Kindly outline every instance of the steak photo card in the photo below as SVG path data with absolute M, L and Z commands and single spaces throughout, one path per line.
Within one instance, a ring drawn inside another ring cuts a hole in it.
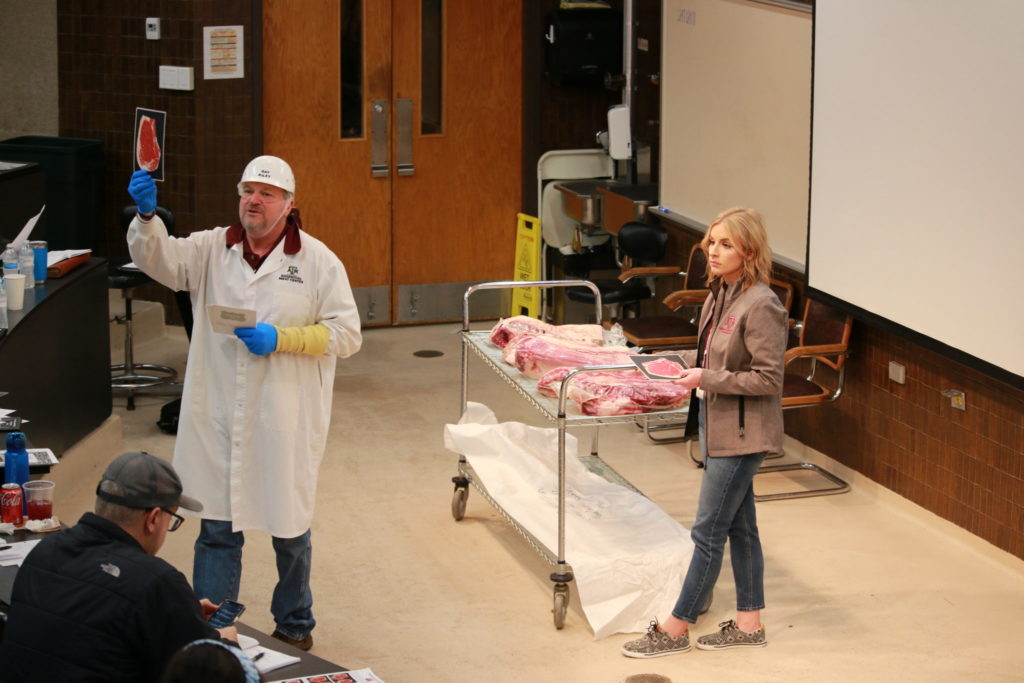
M 164 147 L 166 112 L 137 107 L 135 111 L 133 170 L 143 169 L 149 171 L 155 181 L 164 181 Z

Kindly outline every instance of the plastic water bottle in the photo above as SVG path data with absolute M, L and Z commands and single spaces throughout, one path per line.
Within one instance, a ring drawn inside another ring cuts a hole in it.
M 14 273 L 15 274 L 20 272 L 20 264 L 18 252 L 9 244 L 0 257 L 2 259 L 4 276 Z
M 34 265 L 35 259 L 35 252 L 27 241 L 21 245 L 19 253 L 19 271 L 26 276 L 25 281 L 25 289 L 33 289 L 35 285 Z
M 6 440 L 5 465 L 5 483 L 15 483 L 22 487 L 29 479 L 29 472 L 28 455 L 25 445 L 26 438 L 23 432 L 15 431 L 8 433 Z M 23 507 L 23 514 L 28 513 L 24 493 L 22 497 Z
M 0 330 L 5 332 L 8 327 L 7 306 L 6 283 L 0 279 Z

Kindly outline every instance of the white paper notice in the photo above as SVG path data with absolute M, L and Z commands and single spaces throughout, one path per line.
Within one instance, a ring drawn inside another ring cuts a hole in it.
M 21 244 L 28 239 L 38 220 L 45 209 L 45 204 L 38 214 L 29 219 L 21 231 L 10 244 L 15 248 L 20 248 Z
M 239 327 L 256 327 L 256 311 L 252 310 L 227 307 L 209 304 L 206 309 L 214 332 L 228 334 L 234 334 L 234 330 Z

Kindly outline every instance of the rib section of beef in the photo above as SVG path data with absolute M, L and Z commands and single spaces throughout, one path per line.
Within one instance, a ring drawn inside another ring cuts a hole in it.
M 566 392 L 567 398 L 575 403 L 584 415 L 604 416 L 638 414 L 653 411 L 679 408 L 688 400 L 690 392 L 671 381 L 650 380 L 637 370 L 618 370 L 585 372 L 579 373 L 570 379 Z M 561 367 L 547 372 L 538 380 L 538 392 L 557 398 L 563 381 L 573 368 Z
M 603 334 L 601 326 L 594 324 L 556 325 L 526 316 L 515 316 L 510 318 L 500 320 L 492 329 L 490 336 L 490 342 L 499 348 L 504 349 L 510 341 L 521 335 L 528 335 L 535 336 L 546 335 L 580 343 L 589 346 L 601 346 L 603 342 Z
M 547 372 L 556 368 L 620 364 L 630 363 L 630 349 L 622 346 L 599 346 L 586 345 L 548 335 L 539 336 L 521 335 L 512 339 L 505 347 L 502 359 L 514 366 L 529 378 L 537 379 Z

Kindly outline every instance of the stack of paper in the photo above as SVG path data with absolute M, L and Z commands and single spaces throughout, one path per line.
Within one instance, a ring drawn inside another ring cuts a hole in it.
M 264 673 L 299 662 L 300 658 L 266 648 L 260 645 L 256 639 L 246 635 L 238 634 L 239 644 L 255 663 L 260 673 Z

